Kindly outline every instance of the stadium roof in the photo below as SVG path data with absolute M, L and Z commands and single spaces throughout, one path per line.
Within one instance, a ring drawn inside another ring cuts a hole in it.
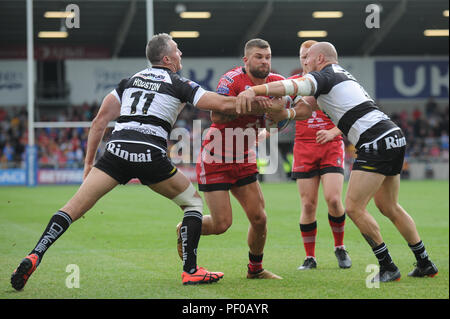
M 312 1 L 302 0 L 241 0 L 214 1 L 210 0 L 154 0 L 154 33 L 188 30 L 200 32 L 198 38 L 176 39 L 185 57 L 216 56 L 241 56 L 244 43 L 250 38 L 259 37 L 270 41 L 274 56 L 295 56 L 302 41 L 297 35 L 299 30 L 327 30 L 327 36 L 318 40 L 334 42 L 340 55 L 346 56 L 363 55 L 448 55 L 448 36 L 440 37 L 424 37 L 424 29 L 448 29 L 448 18 L 443 13 L 448 7 L 448 0 L 381 0 L 377 1 L 345 0 L 316 0 Z M 49 0 L 34 0 L 34 33 L 35 45 L 94 46 L 105 48 L 110 55 L 118 57 L 143 57 L 146 41 L 146 0 L 73 0 L 69 1 Z M 13 46 L 24 47 L 26 43 L 26 0 L 0 0 L 0 49 Z M 63 39 L 44 39 L 37 36 L 39 31 L 59 30 L 64 24 L 65 19 L 51 19 L 43 17 L 46 11 L 63 11 L 69 3 L 78 4 L 80 11 L 80 28 L 67 29 L 69 36 Z M 380 16 L 380 28 L 367 28 L 365 24 L 366 18 L 374 11 L 366 12 L 366 6 L 372 3 L 379 4 L 382 9 Z M 212 16 L 208 19 L 182 19 L 177 12 L 184 11 L 209 11 Z M 313 11 L 336 11 L 342 11 L 343 18 L 319 19 L 313 17 Z

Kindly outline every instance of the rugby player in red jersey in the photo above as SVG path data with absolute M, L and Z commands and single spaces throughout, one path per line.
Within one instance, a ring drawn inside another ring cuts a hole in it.
M 311 46 L 308 50 L 304 64 L 309 72 L 299 79 L 290 79 L 254 86 L 238 94 L 236 113 L 243 114 L 252 109 L 255 96 L 274 96 L 297 95 L 306 96 L 306 102 L 313 96 L 311 103 L 298 104 L 292 109 L 281 110 L 280 114 L 272 114 L 272 120 L 277 121 L 294 118 L 300 120 L 311 117 L 312 110 L 318 106 L 327 113 L 333 122 L 357 149 L 346 193 L 345 204 L 346 213 L 356 225 L 370 246 L 381 267 L 371 282 L 388 282 L 401 280 L 400 270 L 394 263 L 381 234 L 380 227 L 374 218 L 367 210 L 367 205 L 373 197 L 377 209 L 392 222 L 407 243 L 416 260 L 414 269 L 407 275 L 413 277 L 435 277 L 438 273 L 438 268 L 430 259 L 413 219 L 399 203 L 400 174 L 403 166 L 406 149 L 406 139 L 401 129 L 382 111 L 360 83 L 346 70 L 338 64 L 338 55 L 334 45 L 328 42 L 320 42 Z
M 344 145 L 340 130 L 335 126 L 325 113 L 317 109 L 308 120 L 296 121 L 296 130 L 293 154 L 294 158 L 292 169 L 292 178 L 296 180 L 301 200 L 300 229 L 306 255 L 304 262 L 298 269 L 305 270 L 317 267 L 315 251 L 317 228 L 317 220 L 316 215 L 320 182 L 322 184 L 324 197 L 328 208 L 328 220 L 333 233 L 335 254 L 340 268 L 351 268 L 351 261 L 344 245 L 345 210 L 341 200 L 344 177 Z M 302 43 L 299 51 L 303 74 L 308 73 L 307 67 L 303 64 L 307 51 L 317 41 L 309 40 Z M 302 74 L 290 76 L 289 79 L 300 78 Z
M 257 177 L 258 172 L 255 153 L 251 149 L 258 134 L 258 128 L 264 128 L 262 117 L 253 115 L 233 116 L 212 112 L 211 117 L 213 122 L 203 143 L 196 167 L 199 190 L 204 192 L 206 202 L 210 211 L 210 215 L 203 215 L 202 235 L 220 234 L 225 232 L 232 224 L 232 208 L 230 200 L 230 192 L 238 201 L 245 212 L 250 223 L 247 240 L 249 248 L 249 257 L 247 279 L 280 279 L 282 278 L 262 268 L 263 254 L 267 233 L 265 204 L 262 192 Z M 271 73 L 271 48 L 267 41 L 260 39 L 252 39 L 245 44 L 244 66 L 234 68 L 223 75 L 220 80 L 217 87 L 217 93 L 229 96 L 236 96 L 249 87 L 256 85 L 284 79 L 281 75 Z M 214 147 L 214 140 L 219 134 L 222 147 Z M 238 149 L 236 143 L 240 139 L 244 139 L 243 151 Z M 226 129 L 232 129 L 235 135 L 232 139 L 226 133 Z M 252 134 L 245 135 L 249 127 Z

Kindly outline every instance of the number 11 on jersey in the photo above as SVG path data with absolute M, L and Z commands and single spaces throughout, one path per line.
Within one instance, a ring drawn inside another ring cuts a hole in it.
M 136 114 L 137 109 L 137 105 L 139 104 L 143 91 L 137 91 L 130 95 L 133 99 L 133 101 L 131 106 L 131 110 L 130 114 Z M 147 112 L 154 98 L 155 94 L 153 93 L 148 93 L 144 95 L 144 98 L 145 102 L 142 109 L 142 113 L 143 115 L 147 114 Z

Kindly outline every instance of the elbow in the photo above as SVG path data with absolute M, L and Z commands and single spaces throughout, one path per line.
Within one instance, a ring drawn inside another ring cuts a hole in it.
M 105 129 L 106 129 L 107 126 L 109 122 L 104 119 L 100 118 L 98 116 L 94 118 L 91 123 L 91 130 L 97 130 L 101 131 Z

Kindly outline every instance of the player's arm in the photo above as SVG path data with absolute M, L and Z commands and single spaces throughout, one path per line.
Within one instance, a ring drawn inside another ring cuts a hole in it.
M 98 147 L 102 139 L 109 122 L 115 120 L 120 114 L 120 110 L 121 104 L 113 94 L 108 94 L 104 99 L 98 113 L 92 122 L 91 125 L 88 136 L 85 160 L 85 165 L 84 170 L 83 179 L 85 179 L 92 168 L 95 160 L 95 156 L 97 152 Z
M 303 96 L 305 97 L 298 96 L 294 101 L 294 115 L 293 120 L 304 120 L 310 118 L 312 115 L 312 111 L 317 110 L 319 110 L 316 99 L 314 97 L 310 96 Z
M 238 95 L 238 99 L 236 107 L 236 111 L 238 114 L 250 112 L 252 108 L 252 103 L 255 96 L 272 96 L 279 97 L 289 95 L 293 95 L 310 96 L 314 95 L 315 90 L 315 85 L 313 81 L 307 77 L 302 77 L 295 79 L 290 79 L 267 83 L 266 84 L 254 86 L 242 92 Z
M 294 102 L 295 104 L 293 108 L 289 109 L 280 109 L 282 110 L 277 109 L 273 110 L 271 108 L 268 112 L 271 119 L 277 122 L 287 119 L 294 120 L 304 120 L 310 118 L 312 115 L 312 111 L 318 108 L 316 100 L 312 97 L 297 97 Z
M 229 122 L 235 119 L 240 115 L 236 114 L 226 114 L 215 111 L 211 111 L 210 114 L 210 118 L 212 123 L 215 123 L 220 124 Z
M 238 115 L 236 105 L 237 98 L 233 96 L 229 96 L 221 95 L 217 93 L 209 91 L 206 91 L 198 101 L 195 106 L 200 109 L 205 110 L 209 110 L 220 113 L 228 115 Z M 267 110 L 267 104 L 262 102 L 258 100 L 253 99 L 250 103 L 252 108 L 251 112 L 247 112 L 247 114 L 264 114 Z
M 246 114 L 251 114 L 258 115 L 263 114 L 260 112 L 269 112 L 267 111 L 275 112 L 280 111 L 285 108 L 287 104 L 291 105 L 292 100 L 288 97 L 276 98 L 270 99 L 266 97 L 258 96 L 254 98 L 259 104 L 257 108 L 253 109 L 252 112 Z M 216 111 L 211 111 L 210 117 L 212 122 L 215 123 L 220 124 L 229 122 L 235 119 L 240 115 L 236 114 L 227 114 Z
M 343 134 L 342 133 L 341 129 L 340 131 L 336 126 L 331 129 L 327 130 L 321 130 L 316 133 L 316 142 L 319 144 L 324 144 L 333 140 L 337 137 Z

